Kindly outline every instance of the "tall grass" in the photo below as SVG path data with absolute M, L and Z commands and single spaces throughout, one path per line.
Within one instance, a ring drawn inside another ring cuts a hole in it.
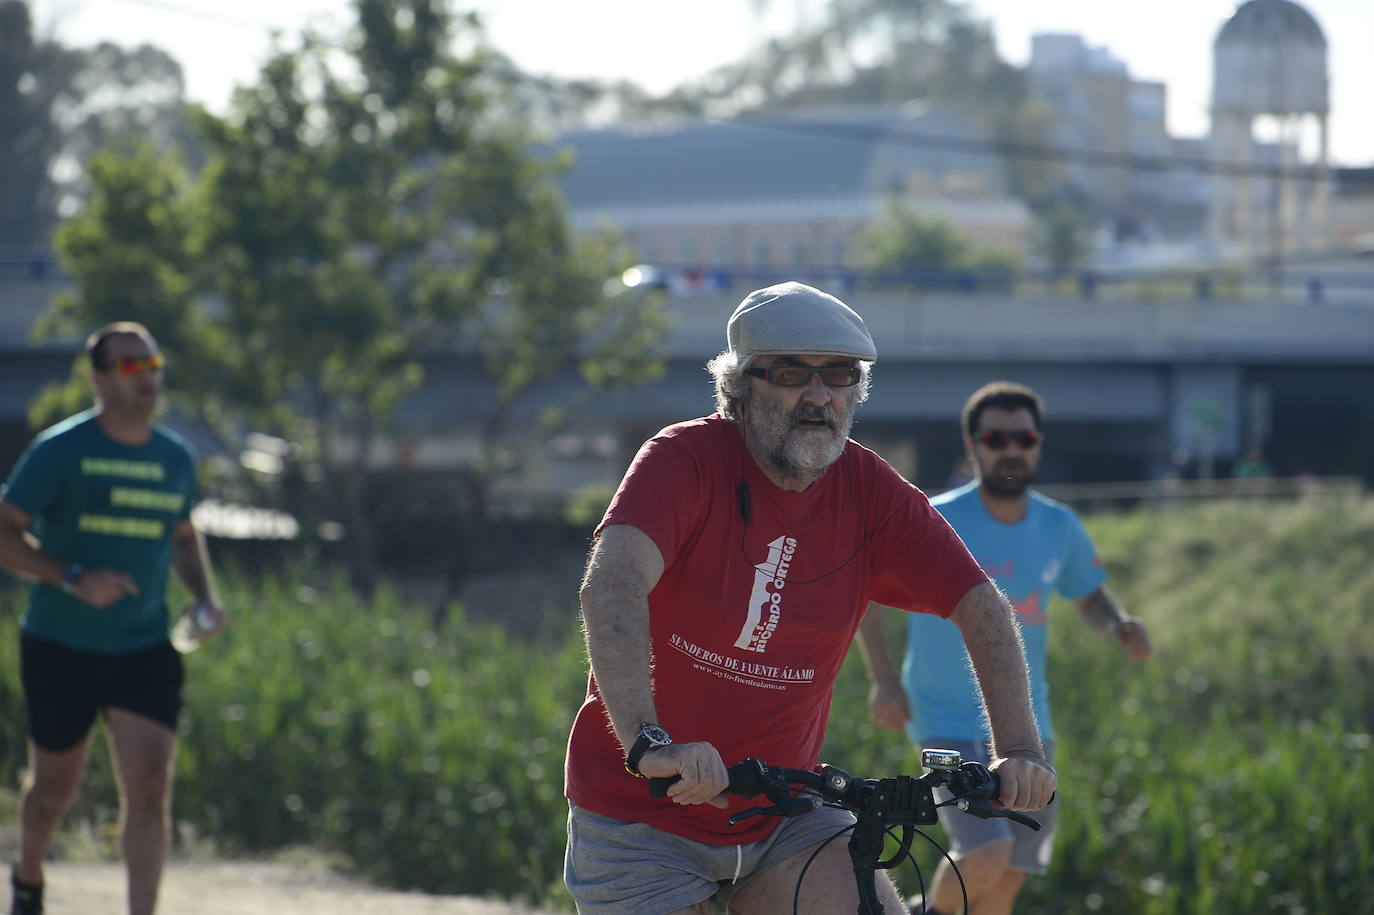
M 1057 735 L 1061 812 L 1054 864 L 1048 876 L 1029 881 L 1017 912 L 1282 913 L 1374 912 L 1374 759 L 1371 755 L 1374 594 L 1374 500 L 1342 504 L 1327 501 L 1277 506 L 1222 503 L 1185 509 L 1092 517 L 1087 521 L 1110 572 L 1109 587 L 1150 626 L 1156 654 L 1144 664 L 1130 664 L 1120 649 L 1080 623 L 1072 608 L 1060 601 L 1053 607 L 1049 672 Z M 878 734 L 855 713 L 864 699 L 861 669 L 852 657 L 841 684 L 827 755 L 884 771 L 911 760 L 911 749 L 896 735 Z M 933 858 L 921 857 L 931 875 Z
M 1131 664 L 1062 603 L 1052 609 L 1051 667 L 1063 805 L 1052 873 L 1027 884 L 1019 913 L 1374 913 L 1374 795 L 1371 759 L 1374 590 L 1374 500 L 1272 506 L 1229 504 L 1088 518 L 1118 596 L 1150 625 L 1157 654 L 1142 665 Z M 237 618 L 223 639 L 188 657 L 187 708 L 175 807 L 182 837 L 206 837 L 231 854 L 308 843 L 341 855 L 360 873 L 403 887 L 567 902 L 560 887 L 565 811 L 561 790 L 562 747 L 586 677 L 572 594 L 566 617 L 534 633 L 476 621 L 456 607 L 442 624 L 386 591 L 363 604 L 338 581 L 305 587 L 294 581 L 226 576 L 225 591 Z M 838 684 L 825 758 L 863 776 L 913 771 L 914 752 L 904 739 L 867 723 L 862 667 L 851 657 Z M 0 775 L 11 785 L 24 759 L 17 663 L 0 665 Z M 107 764 L 98 757 L 73 818 L 108 821 L 113 798 Z M 0 637 L 12 647 L 21 594 L 0 597 Z M 913 890 L 908 867 L 898 877 Z M 928 876 L 934 859 L 921 852 Z
M 345 857 L 357 872 L 384 884 L 437 892 L 487 894 L 544 901 L 559 898 L 566 809 L 560 788 L 567 729 L 585 687 L 585 663 L 573 611 L 557 632 L 508 632 L 501 624 L 475 622 L 455 606 L 440 624 L 385 589 L 365 604 L 349 593 L 342 577 L 317 590 L 276 579 L 254 581 L 228 575 L 222 585 L 235 619 L 222 638 L 186 658 L 187 683 L 174 811 L 181 837 L 212 842 L 227 853 L 258 852 L 309 843 Z M 14 668 L 8 664 L 0 683 L 5 718 L 0 738 L 5 779 L 11 783 L 22 761 L 22 713 Z M 107 823 L 113 819 L 115 798 L 108 761 L 99 749 L 72 818 Z M 12 634 L 15 613 L 4 613 L 4 629 Z

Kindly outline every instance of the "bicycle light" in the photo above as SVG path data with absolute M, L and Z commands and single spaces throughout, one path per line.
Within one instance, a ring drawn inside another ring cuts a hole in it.
M 921 752 L 921 760 L 922 766 L 928 769 L 947 771 L 957 770 L 962 764 L 962 758 L 960 753 L 954 750 L 934 748 L 928 749 L 923 748 Z

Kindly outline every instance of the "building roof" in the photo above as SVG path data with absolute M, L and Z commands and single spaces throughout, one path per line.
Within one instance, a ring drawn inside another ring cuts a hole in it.
M 1305 8 L 1291 0 L 1246 0 L 1222 27 L 1215 41 L 1215 46 L 1261 43 L 1268 44 L 1305 44 L 1326 47 L 1326 40 L 1317 21 Z
M 570 209 L 647 204 L 733 202 L 882 194 L 901 186 L 906 174 L 922 171 L 936 181 L 948 171 L 980 174 L 993 194 L 1005 192 L 1000 158 L 986 153 L 922 142 L 922 137 L 983 140 L 986 134 L 960 112 L 922 105 L 822 110 L 818 111 L 726 121 L 701 120 L 642 127 L 629 126 L 568 132 L 554 144 L 572 150 L 575 162 L 559 182 Z

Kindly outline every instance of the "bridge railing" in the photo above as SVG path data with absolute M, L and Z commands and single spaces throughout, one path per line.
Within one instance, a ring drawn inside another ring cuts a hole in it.
M 727 265 L 640 264 L 625 273 L 627 284 L 667 290 L 675 294 L 740 293 L 787 280 L 801 280 L 841 295 L 859 290 L 977 296 L 988 295 L 1109 301 L 1114 299 L 1188 301 L 1263 299 L 1320 304 L 1329 301 L 1363 301 L 1374 305 L 1374 264 L 1368 270 L 1311 268 L 1297 266 L 1237 268 L 1209 267 L 1162 270 L 942 270 L 866 271 L 840 266 L 801 265 L 770 267 Z M 54 256 L 48 251 L 0 248 L 0 282 L 67 284 L 69 279 Z
M 780 267 L 641 264 L 626 272 L 629 285 L 663 289 L 676 294 L 743 293 L 786 280 L 800 280 L 843 296 L 854 291 L 988 295 L 1091 300 L 1111 299 L 1189 301 L 1257 299 L 1296 301 L 1319 304 L 1332 299 L 1361 299 L 1374 304 L 1374 262 L 1369 271 L 1285 268 L 1136 270 L 1094 270 L 1066 271 L 1035 269 L 1008 271 L 949 270 L 861 271 L 843 267 L 787 266 Z

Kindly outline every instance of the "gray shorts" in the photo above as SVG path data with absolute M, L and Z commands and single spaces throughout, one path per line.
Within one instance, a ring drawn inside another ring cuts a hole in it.
M 741 845 L 712 845 L 680 837 L 642 823 L 622 821 L 570 805 L 565 872 L 566 883 L 582 915 L 664 915 L 715 897 L 726 900 L 770 867 L 833 836 L 854 823 L 854 818 L 847 812 L 825 807 L 794 818 L 784 818 L 766 839 Z
M 980 819 L 964 813 L 951 806 L 939 809 L 940 822 L 950 841 L 950 855 L 957 861 L 972 852 L 1000 841 L 1010 840 L 1012 844 L 1010 863 L 1012 868 L 1031 874 L 1042 875 L 1046 873 L 1051 861 L 1057 814 L 1057 799 L 1041 811 L 1027 812 L 1029 816 L 1041 823 L 1041 830 L 1037 831 L 1005 819 Z M 958 750 L 965 761 L 976 761 L 987 765 L 991 759 L 984 743 L 944 738 L 929 738 L 922 741 L 922 747 Z M 1053 764 L 1054 744 L 1053 740 L 1043 742 L 1047 758 Z M 948 800 L 952 796 L 943 789 L 935 789 L 937 803 Z

